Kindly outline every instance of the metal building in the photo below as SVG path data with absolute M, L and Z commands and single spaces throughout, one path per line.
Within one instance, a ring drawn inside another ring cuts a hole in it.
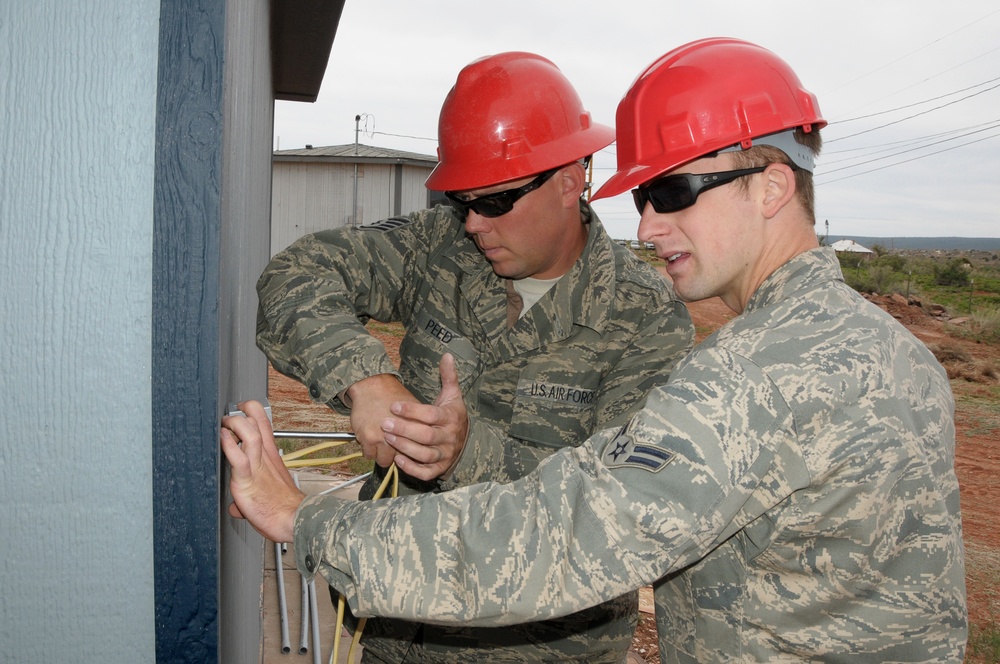
M 271 254 L 276 253 L 303 235 L 330 228 L 367 225 L 392 216 L 404 214 L 427 207 L 443 197 L 426 189 L 424 182 L 438 161 L 435 157 L 411 152 L 354 144 L 277 151 L 273 154 L 271 237 Z

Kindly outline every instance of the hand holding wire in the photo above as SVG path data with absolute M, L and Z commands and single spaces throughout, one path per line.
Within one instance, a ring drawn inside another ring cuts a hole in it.
M 420 402 L 394 375 L 381 374 L 366 378 L 354 384 L 347 390 L 352 402 L 351 417 L 351 427 L 365 457 L 376 461 L 379 466 L 386 467 L 391 464 L 396 453 L 392 448 L 387 445 L 381 427 L 381 422 L 390 412 L 391 404 L 398 401 Z
M 393 416 L 382 420 L 382 429 L 385 433 L 385 440 L 397 453 L 393 460 L 402 472 L 422 480 L 430 480 L 441 476 L 451 469 L 461 455 L 468 435 L 469 423 L 467 411 L 459 385 L 454 357 L 446 353 L 439 363 L 442 385 L 441 391 L 433 404 L 417 404 L 405 402 L 394 402 L 390 409 Z

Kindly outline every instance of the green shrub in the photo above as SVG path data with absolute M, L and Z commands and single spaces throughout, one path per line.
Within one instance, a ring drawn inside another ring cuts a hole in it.
M 934 265 L 934 281 L 936 285 L 943 286 L 963 287 L 969 285 L 969 271 L 967 261 L 960 258 L 955 258 L 950 260 L 944 265 Z
M 872 263 L 859 268 L 853 267 L 847 267 L 843 269 L 845 281 L 848 285 L 859 292 L 866 293 L 891 294 L 901 281 L 901 275 L 896 274 L 890 267 Z
M 884 254 L 874 260 L 874 264 L 885 267 L 894 272 L 903 272 L 907 264 L 906 258 L 900 254 Z

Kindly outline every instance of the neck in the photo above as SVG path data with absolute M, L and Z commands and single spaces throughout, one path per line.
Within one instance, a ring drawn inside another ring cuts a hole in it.
M 777 269 L 797 256 L 819 246 L 813 227 L 803 220 L 797 219 L 790 224 L 777 223 L 769 227 L 767 241 L 754 262 L 748 269 L 748 277 L 745 281 L 745 286 L 742 292 L 722 296 L 723 302 L 738 314 L 742 313 L 750 299 L 756 291 Z

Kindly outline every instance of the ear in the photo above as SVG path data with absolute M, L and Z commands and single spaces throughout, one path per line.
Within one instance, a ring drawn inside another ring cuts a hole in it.
M 787 164 L 773 163 L 763 172 L 765 189 L 762 204 L 762 212 L 765 218 L 770 219 L 777 215 L 781 210 L 793 200 L 796 190 L 795 173 Z
M 577 208 L 579 199 L 583 192 L 586 184 L 586 174 L 582 164 L 575 162 L 564 167 L 557 175 L 561 190 L 564 208 Z

